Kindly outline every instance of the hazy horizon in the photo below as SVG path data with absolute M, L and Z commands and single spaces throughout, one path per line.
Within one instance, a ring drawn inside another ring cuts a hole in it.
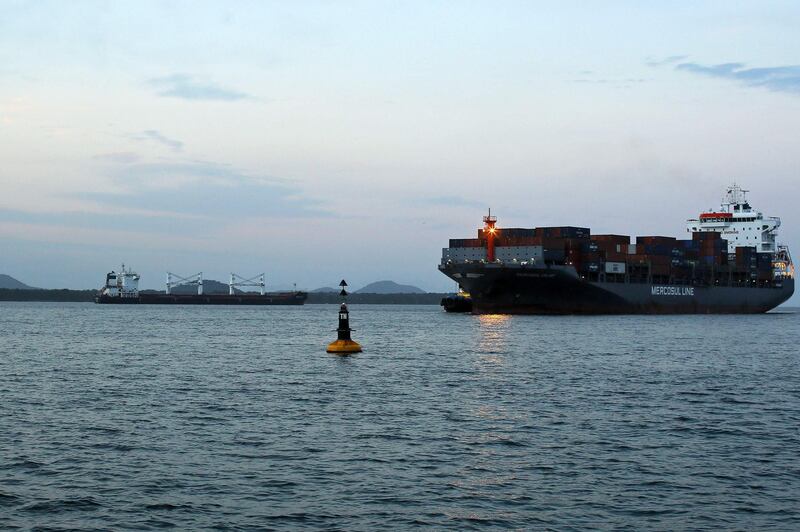
M 248 277 L 264 271 L 270 286 L 315 289 L 344 279 L 356 287 L 384 278 L 436 292 L 452 290 L 452 283 L 435 269 L 447 239 L 473 236 L 488 206 L 504 226 L 577 225 L 599 233 L 686 235 L 685 220 L 719 204 L 725 189 L 733 180 L 750 190 L 750 203 L 765 214 L 783 219 L 778 240 L 800 251 L 800 222 L 795 205 L 800 189 L 797 126 L 800 115 L 800 6 L 792 2 L 651 4 L 624 1 L 590 5 L 578 2 L 407 3 L 155 2 L 115 3 L 3 2 L 0 29 L 0 272 L 41 288 L 88 288 L 102 285 L 105 273 L 125 263 L 141 273 L 143 288 L 162 288 L 166 270 L 224 281 L 231 271 Z

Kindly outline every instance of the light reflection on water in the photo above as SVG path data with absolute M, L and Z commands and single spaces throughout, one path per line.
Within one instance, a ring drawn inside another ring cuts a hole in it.
M 485 314 L 476 316 L 479 326 L 477 330 L 479 337 L 477 349 L 482 362 L 502 364 L 504 359 L 501 355 L 505 350 L 507 343 L 507 335 L 512 318 L 510 315 L 490 314 Z

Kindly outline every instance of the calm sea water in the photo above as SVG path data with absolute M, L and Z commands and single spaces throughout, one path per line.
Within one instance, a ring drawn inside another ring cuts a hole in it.
M 336 307 L 126 307 L 47 303 L 1 303 L 0 308 L 0 529 L 219 529 L 223 530 L 428 528 L 437 529 L 684 529 L 799 530 L 800 520 L 800 314 L 793 312 L 751 316 L 520 317 L 448 315 L 433 306 L 352 306 L 352 325 L 366 352 L 346 359 L 326 354 L 323 347 L 335 337 Z

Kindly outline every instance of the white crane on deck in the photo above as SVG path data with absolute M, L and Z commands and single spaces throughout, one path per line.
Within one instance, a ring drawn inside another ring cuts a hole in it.
M 171 289 L 181 285 L 197 285 L 198 295 L 203 295 L 203 279 L 202 272 L 187 277 L 183 277 L 167 271 L 166 294 L 171 294 Z
M 230 295 L 235 295 L 235 287 L 259 287 L 261 296 L 265 294 L 265 273 L 262 273 L 251 278 L 245 278 L 232 272 L 230 275 L 229 290 Z

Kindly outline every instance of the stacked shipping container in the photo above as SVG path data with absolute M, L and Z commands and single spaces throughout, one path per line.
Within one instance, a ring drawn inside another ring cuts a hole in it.
M 497 228 L 495 234 L 495 247 L 501 250 L 502 258 L 513 257 L 515 248 L 526 254 L 518 260 L 530 260 L 531 248 L 540 248 L 543 252 L 535 254 L 546 263 L 567 264 L 574 266 L 579 273 L 590 280 L 606 280 L 692 284 L 698 283 L 719 284 L 721 280 L 729 284 L 745 284 L 770 282 L 772 278 L 772 253 L 757 253 L 755 247 L 737 247 L 735 256 L 728 257 L 726 241 L 716 232 L 694 232 L 691 240 L 679 240 L 673 237 L 657 236 L 639 236 L 633 245 L 629 236 L 609 234 L 592 236 L 589 228 L 561 226 L 557 227 L 519 228 Z M 477 239 L 450 239 L 450 248 L 486 248 L 486 236 L 483 230 L 479 230 Z

